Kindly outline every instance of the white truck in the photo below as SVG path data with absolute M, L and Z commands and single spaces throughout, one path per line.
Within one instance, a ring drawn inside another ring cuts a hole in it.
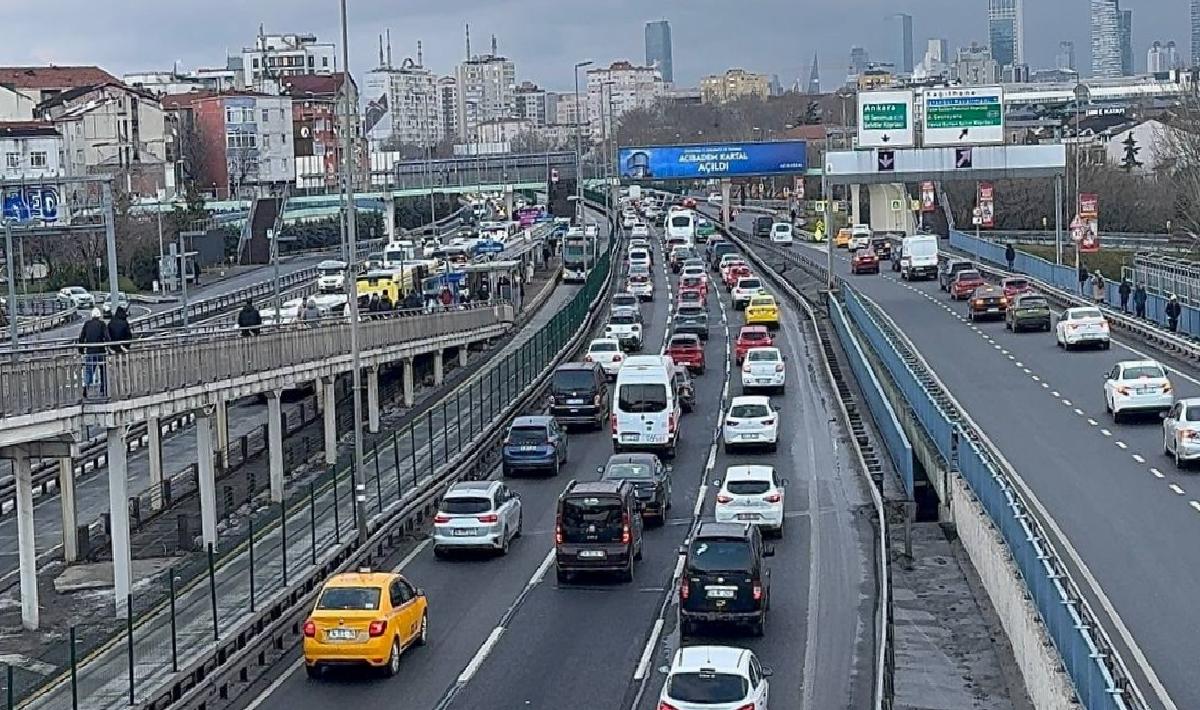
M 899 250 L 893 251 L 893 270 L 899 271 L 902 279 L 908 280 L 931 279 L 937 279 L 938 263 L 938 238 L 934 235 L 916 235 L 902 238 Z

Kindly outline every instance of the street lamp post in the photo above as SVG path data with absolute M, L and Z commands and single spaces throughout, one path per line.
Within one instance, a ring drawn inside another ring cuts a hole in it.
M 1076 103 L 1075 150 L 1075 189 L 1074 214 L 1077 219 L 1079 215 L 1079 211 L 1081 188 L 1081 171 L 1082 159 L 1081 124 L 1083 109 L 1086 103 L 1090 102 L 1090 88 L 1084 83 L 1080 83 L 1074 89 L 1074 95 Z M 1075 241 L 1075 267 L 1078 272 L 1080 265 L 1079 241 Z
M 583 178 L 582 171 L 582 126 L 583 110 L 580 102 L 579 81 L 579 69 L 593 64 L 592 60 L 574 63 L 574 90 L 576 114 L 576 202 L 575 210 L 577 226 L 582 224 L 582 201 L 583 197 L 582 182 Z
M 7 274 L 9 322 L 9 334 L 12 347 L 17 349 L 19 336 L 17 318 L 16 281 L 15 276 L 12 231 L 11 222 L 5 218 L 4 226 L 6 270 Z

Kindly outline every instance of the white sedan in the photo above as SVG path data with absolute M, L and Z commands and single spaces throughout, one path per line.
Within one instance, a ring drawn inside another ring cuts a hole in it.
M 609 378 L 616 377 L 624 359 L 619 340 L 615 338 L 599 338 L 591 341 L 584 361 L 598 363 Z
M 1162 364 L 1152 360 L 1119 361 L 1105 376 L 1104 391 L 1106 410 L 1112 413 L 1114 421 L 1119 421 L 1122 414 L 1132 412 L 1166 412 L 1174 406 L 1175 400 L 1173 387 Z
M 631 231 L 631 237 L 649 238 L 650 234 L 650 229 L 645 223 L 637 223 L 632 226 Z
M 752 651 L 746 649 L 722 646 L 691 646 L 677 650 L 662 689 L 658 708 L 663 709 L 690 710 L 768 710 L 770 668 L 761 665 Z
M 778 416 L 768 397 L 743 395 L 734 397 L 726 414 L 723 429 L 724 450 L 729 453 L 737 446 L 764 446 L 770 451 L 776 451 L 778 436 Z
M 78 309 L 86 309 L 95 307 L 95 299 L 93 295 L 85 289 L 76 285 L 75 287 L 66 287 L 59 290 L 57 294 L 58 300 L 70 307 L 74 307 Z
M 1100 310 L 1094 307 L 1077 307 L 1067 309 L 1059 319 L 1056 325 L 1056 344 L 1065 350 L 1069 350 L 1073 347 L 1082 345 L 1097 344 L 1104 349 L 1110 348 L 1110 332 L 1108 322 Z
M 1174 457 L 1176 466 L 1181 467 L 1187 462 L 1200 459 L 1200 398 L 1190 398 L 1177 401 L 1164 417 L 1163 424 L 1163 453 Z
M 778 348 L 770 347 L 748 349 L 741 370 L 741 380 L 743 391 L 762 388 L 772 388 L 781 393 L 785 391 L 786 381 L 786 369 L 784 361 L 784 357 Z
M 729 467 L 716 497 L 715 518 L 717 522 L 747 522 L 759 526 L 765 534 L 768 530 L 782 538 L 785 523 L 784 512 L 784 492 L 783 483 L 772 465 L 738 465 Z

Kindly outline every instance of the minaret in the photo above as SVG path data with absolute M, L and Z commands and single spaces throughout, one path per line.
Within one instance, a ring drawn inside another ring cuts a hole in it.
M 423 52 L 422 41 L 418 39 L 417 46 L 417 64 L 419 67 L 423 67 Z
M 382 34 L 378 36 L 379 42 L 379 65 L 381 68 L 385 67 L 384 42 L 384 38 Z
M 469 24 L 466 24 L 466 56 L 468 62 L 471 58 L 470 33 Z
M 386 35 L 387 47 L 387 65 L 389 69 L 392 68 L 392 56 L 390 36 L 390 28 L 386 28 L 385 31 Z

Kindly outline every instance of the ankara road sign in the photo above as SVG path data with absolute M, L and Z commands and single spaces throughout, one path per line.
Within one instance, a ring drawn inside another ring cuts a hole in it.
M 943 89 L 927 89 L 923 96 L 924 145 L 929 147 L 992 144 L 1004 144 L 1003 90 L 999 87 L 963 87 Z
M 914 145 L 913 93 L 909 91 L 880 91 L 876 92 L 859 92 L 858 97 L 858 147 L 863 148 L 871 148 L 910 147 Z

